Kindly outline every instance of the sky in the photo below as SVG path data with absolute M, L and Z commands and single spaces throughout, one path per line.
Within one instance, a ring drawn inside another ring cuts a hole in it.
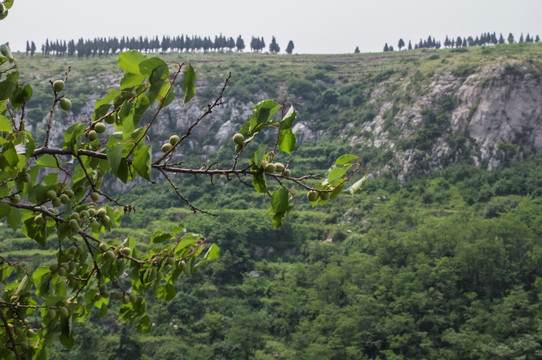
M 27 40 L 34 41 L 39 49 L 46 39 L 52 40 L 89 39 L 99 37 L 146 36 L 150 37 L 167 35 L 174 36 L 183 34 L 215 37 L 221 33 L 228 37 L 242 36 L 248 48 L 252 36 L 264 37 L 267 46 L 274 35 L 283 53 L 289 40 L 295 44 L 294 53 L 306 54 L 343 53 L 352 53 L 357 45 L 362 52 L 381 52 L 386 42 L 396 47 L 399 39 L 416 43 L 431 36 L 442 42 L 446 35 L 467 37 L 489 32 L 503 33 L 505 39 L 510 31 L 518 39 L 521 33 L 542 36 L 542 0 L 326 0 L 275 0 L 271 1 L 253 0 L 96 0 L 88 1 L 66 0 L 15 0 L 8 17 L 0 22 L 0 43 L 9 42 L 13 51 L 24 51 Z

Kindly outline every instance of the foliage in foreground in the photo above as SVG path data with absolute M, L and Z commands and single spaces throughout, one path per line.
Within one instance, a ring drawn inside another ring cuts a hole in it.
M 150 238 L 151 247 L 144 252 L 133 237 L 118 237 L 106 240 L 103 235 L 119 225 L 123 215 L 134 210 L 132 205 L 120 202 L 101 188 L 105 178 L 113 177 L 125 183 L 140 178 L 151 184 L 161 176 L 194 213 L 212 214 L 193 205 L 171 178 L 178 174 L 233 178 L 269 198 L 274 227 L 280 227 L 300 189 L 309 191 L 309 200 L 314 205 L 332 200 L 341 192 L 354 193 L 363 184 L 363 179 L 344 190 L 345 182 L 360 169 L 360 159 L 353 155 L 343 155 L 337 159 L 325 178 L 313 187 L 306 182 L 319 177 L 309 174 L 295 178 L 288 167 L 277 161 L 281 152 L 290 154 L 295 148 L 295 137 L 291 128 L 298 115 L 291 104 L 266 99 L 256 104 L 249 119 L 234 137 L 236 155 L 230 168 L 219 169 L 210 165 L 199 168 L 186 168 L 183 163 L 175 160 L 175 152 L 197 125 L 217 107 L 223 104 L 222 97 L 229 81 L 228 77 L 217 97 L 181 136 L 174 134 L 161 145 L 161 152 L 153 151 L 149 137 L 149 129 L 160 121 L 160 112 L 175 100 L 177 81 L 184 96 L 183 105 L 194 98 L 196 75 L 189 62 L 169 64 L 156 57 L 149 58 L 136 51 L 120 53 L 118 64 L 124 74 L 117 89 L 110 89 L 105 96 L 96 101 L 91 119 L 82 119 L 66 129 L 62 144 L 54 144 L 51 135 L 57 109 L 69 111 L 72 105 L 68 97 L 69 68 L 62 79 L 51 82 L 52 101 L 43 144 L 37 144 L 32 133 L 26 129 L 25 113 L 33 92 L 30 85 L 19 82 L 19 69 L 7 43 L 0 47 L 0 218 L 14 231 L 19 231 L 43 248 L 52 240 L 56 242 L 54 263 L 33 268 L 25 262 L 0 257 L 0 282 L 2 286 L 0 305 L 0 357 L 17 359 L 49 358 L 51 345 L 57 337 L 66 348 L 74 346 L 73 323 L 86 321 L 94 308 L 99 309 L 99 318 L 106 315 L 113 298 L 122 304 L 117 310 L 117 320 L 134 322 L 140 331 L 149 332 L 153 323 L 147 314 L 147 291 L 164 300 L 171 300 L 176 294 L 174 283 L 182 273 L 189 275 L 220 254 L 218 246 L 207 242 L 203 236 L 188 232 L 182 223 L 154 232 Z M 268 130 L 276 131 L 275 142 L 257 147 L 240 169 L 245 147 L 257 136 Z M 0 10 L 3 17 L 14 1 L 6 0 Z

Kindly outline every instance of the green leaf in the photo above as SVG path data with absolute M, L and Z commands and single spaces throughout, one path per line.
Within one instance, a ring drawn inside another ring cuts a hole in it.
M 239 132 L 245 136 L 246 139 L 252 136 L 269 126 L 277 124 L 276 121 L 271 120 L 272 116 L 282 107 L 273 100 L 265 100 L 261 101 L 254 106 L 250 116 L 249 121 L 244 124 L 241 128 Z
M 139 63 L 139 73 L 143 75 L 148 78 L 150 78 L 154 70 L 165 65 L 167 69 L 167 64 L 161 59 L 157 57 L 153 57 L 149 59 L 147 59 Z
M 10 227 L 15 231 L 16 231 L 21 223 L 22 218 L 22 214 L 20 210 L 16 208 L 11 207 L 9 212 L 7 216 L 7 222 Z
M 333 183 L 335 180 L 340 178 L 346 173 L 350 166 L 346 166 L 348 167 L 332 167 L 329 172 L 327 178 L 327 182 L 329 183 Z
M 120 164 L 121 164 L 123 149 L 123 145 L 122 143 L 118 143 L 116 144 L 112 144 L 107 155 L 108 160 L 110 164 L 112 172 L 117 176 L 118 176 Z
M 282 188 L 280 188 L 280 189 L 274 192 L 271 199 L 271 203 L 272 209 L 274 213 L 285 212 L 288 210 L 289 206 L 289 193 L 286 189 Z
M 139 321 L 137 325 L 138 330 L 139 330 L 144 333 L 149 333 L 152 327 L 152 323 L 150 319 L 147 315 L 144 315 Z
M 252 153 L 250 161 L 254 168 L 255 169 L 261 168 L 261 165 L 267 151 L 267 145 L 261 145 Z
M 15 110 L 19 109 L 24 104 L 32 97 L 33 92 L 31 86 L 27 84 L 23 87 L 17 87 L 13 93 L 10 97 L 11 104 Z
M 14 0 L 5 0 L 4 2 L 4 6 L 8 9 L 10 9 L 12 6 L 14 2 Z
M 163 80 L 167 79 L 169 75 L 169 71 L 168 67 L 164 62 L 164 65 L 159 66 L 153 70 L 149 78 L 149 82 L 152 84 L 160 84 Z
M 142 177 L 148 181 L 152 181 L 150 175 L 151 171 L 152 149 L 150 145 L 147 145 L 142 147 L 135 152 L 132 164 L 136 172 Z
M 187 66 L 185 69 L 183 78 L 182 89 L 185 95 L 183 105 L 185 104 L 192 99 L 195 95 L 196 87 L 195 88 L 196 75 L 193 68 L 192 68 L 191 64 L 187 64 Z
M 81 139 L 87 126 L 86 124 L 80 123 L 75 123 L 66 130 L 64 137 L 65 141 L 64 148 L 70 149 L 76 153 L 78 148 L 81 143 Z
M 129 89 L 139 85 L 143 83 L 146 79 L 144 75 L 139 74 L 125 73 L 125 74 L 121 80 L 120 85 L 120 89 L 123 90 Z
M 45 155 L 40 157 L 36 162 L 37 165 L 44 167 L 52 168 L 56 168 L 58 167 L 56 158 L 55 157 L 55 156 L 48 154 Z
M 294 121 L 295 121 L 297 117 L 297 113 L 292 105 L 280 123 L 280 130 L 282 130 L 291 129 Z
M 151 244 L 155 244 L 160 243 L 171 240 L 173 237 L 170 233 L 161 231 L 157 231 L 152 235 L 151 240 Z
M 42 183 L 46 186 L 52 186 L 57 184 L 58 182 L 58 173 L 54 172 L 55 173 L 51 173 L 45 176 L 44 177 Z
M 0 100 L 8 99 L 16 88 L 17 83 L 19 75 L 19 73 L 17 72 L 11 72 L 13 73 L 9 73 L 6 77 L 6 80 L 0 82 Z
M 264 170 L 260 168 L 257 172 L 253 174 L 253 180 L 252 184 L 254 188 L 257 192 L 263 193 L 267 193 L 266 179 Z
M 208 250 L 204 256 L 204 260 L 205 259 L 208 261 L 218 258 L 220 255 L 220 248 L 215 244 L 211 244 L 211 245 Z
M 24 234 L 31 239 L 35 240 L 39 244 L 43 247 L 45 246 L 47 237 L 48 237 L 48 233 L 47 222 L 41 225 L 36 225 L 34 222 L 34 218 L 29 218 L 24 221 L 22 229 Z
M 5 145 L 4 145 L 2 151 L 3 149 L 0 159 L 0 165 L 2 168 L 11 167 L 9 168 L 14 168 L 16 167 L 18 162 L 19 162 L 19 158 L 16 151 L 14 146 L 13 143 L 9 143 Z M 4 161 L 1 160 L 3 159 Z
M 346 164 L 354 160 L 359 159 L 359 157 L 351 154 L 345 154 L 341 156 L 335 161 L 335 165 L 341 166 Z
M 294 134 L 291 129 L 280 130 L 279 145 L 279 149 L 284 152 L 289 153 L 294 150 L 296 142 L 296 139 Z
M 176 293 L 174 288 L 173 285 L 169 284 L 169 283 L 164 286 L 159 288 L 156 293 L 156 296 L 160 299 L 168 301 L 174 298 Z
M 0 115 L 0 132 L 7 131 L 5 132 L 9 132 L 12 130 L 11 127 L 11 123 L 9 119 L 2 115 Z
M 129 73 L 136 74 L 141 74 L 140 68 L 139 64 L 148 58 L 137 51 L 134 50 L 125 52 L 119 54 L 118 66 L 123 70 Z
M 48 281 L 44 276 L 45 274 L 50 273 L 50 269 L 47 267 L 39 267 L 33 272 L 32 277 L 33 281 L 36 288 L 39 288 L 44 280 Z

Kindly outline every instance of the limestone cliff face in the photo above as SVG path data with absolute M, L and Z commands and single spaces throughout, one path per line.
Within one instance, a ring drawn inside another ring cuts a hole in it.
M 443 73 L 433 76 L 428 83 L 414 93 L 410 93 L 414 79 L 407 79 L 396 93 L 409 99 L 398 104 L 384 91 L 374 90 L 371 100 L 379 111 L 374 120 L 361 124 L 358 133 L 370 132 L 374 137 L 353 136 L 349 142 L 354 146 L 373 146 L 380 149 L 394 151 L 394 161 L 385 169 L 394 172 L 401 180 L 419 171 L 429 173 L 462 159 L 469 159 L 482 168 L 491 169 L 510 161 L 522 159 L 530 154 L 542 152 L 542 69 L 527 62 L 505 62 L 486 66 L 465 77 L 451 73 Z M 395 114 L 391 119 L 389 114 L 392 109 Z

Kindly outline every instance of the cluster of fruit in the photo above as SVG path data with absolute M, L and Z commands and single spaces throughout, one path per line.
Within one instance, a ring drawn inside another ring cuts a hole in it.
M 276 173 L 281 174 L 286 177 L 291 177 L 291 170 L 286 168 L 283 164 L 279 162 L 271 163 L 264 159 L 261 164 L 266 173 L 271 174 Z M 242 150 L 245 139 L 241 133 L 236 133 L 232 138 L 235 144 L 235 150 L 237 154 Z
M 318 198 L 319 198 L 324 201 L 325 201 L 329 200 L 331 193 L 331 191 L 320 191 L 312 190 L 307 193 L 307 197 L 310 202 L 314 202 L 318 200 Z
M 169 138 L 168 142 L 162 145 L 161 150 L 165 153 L 171 150 L 173 146 L 177 144 L 180 140 L 179 136 L 177 135 L 173 135 Z
M 67 111 L 71 109 L 72 105 L 71 101 L 67 98 L 66 97 L 62 97 L 59 101 L 60 106 L 63 110 Z M 55 80 L 53 83 L 53 88 L 55 92 L 56 93 L 57 93 L 61 92 L 64 88 L 64 81 L 62 80 Z

